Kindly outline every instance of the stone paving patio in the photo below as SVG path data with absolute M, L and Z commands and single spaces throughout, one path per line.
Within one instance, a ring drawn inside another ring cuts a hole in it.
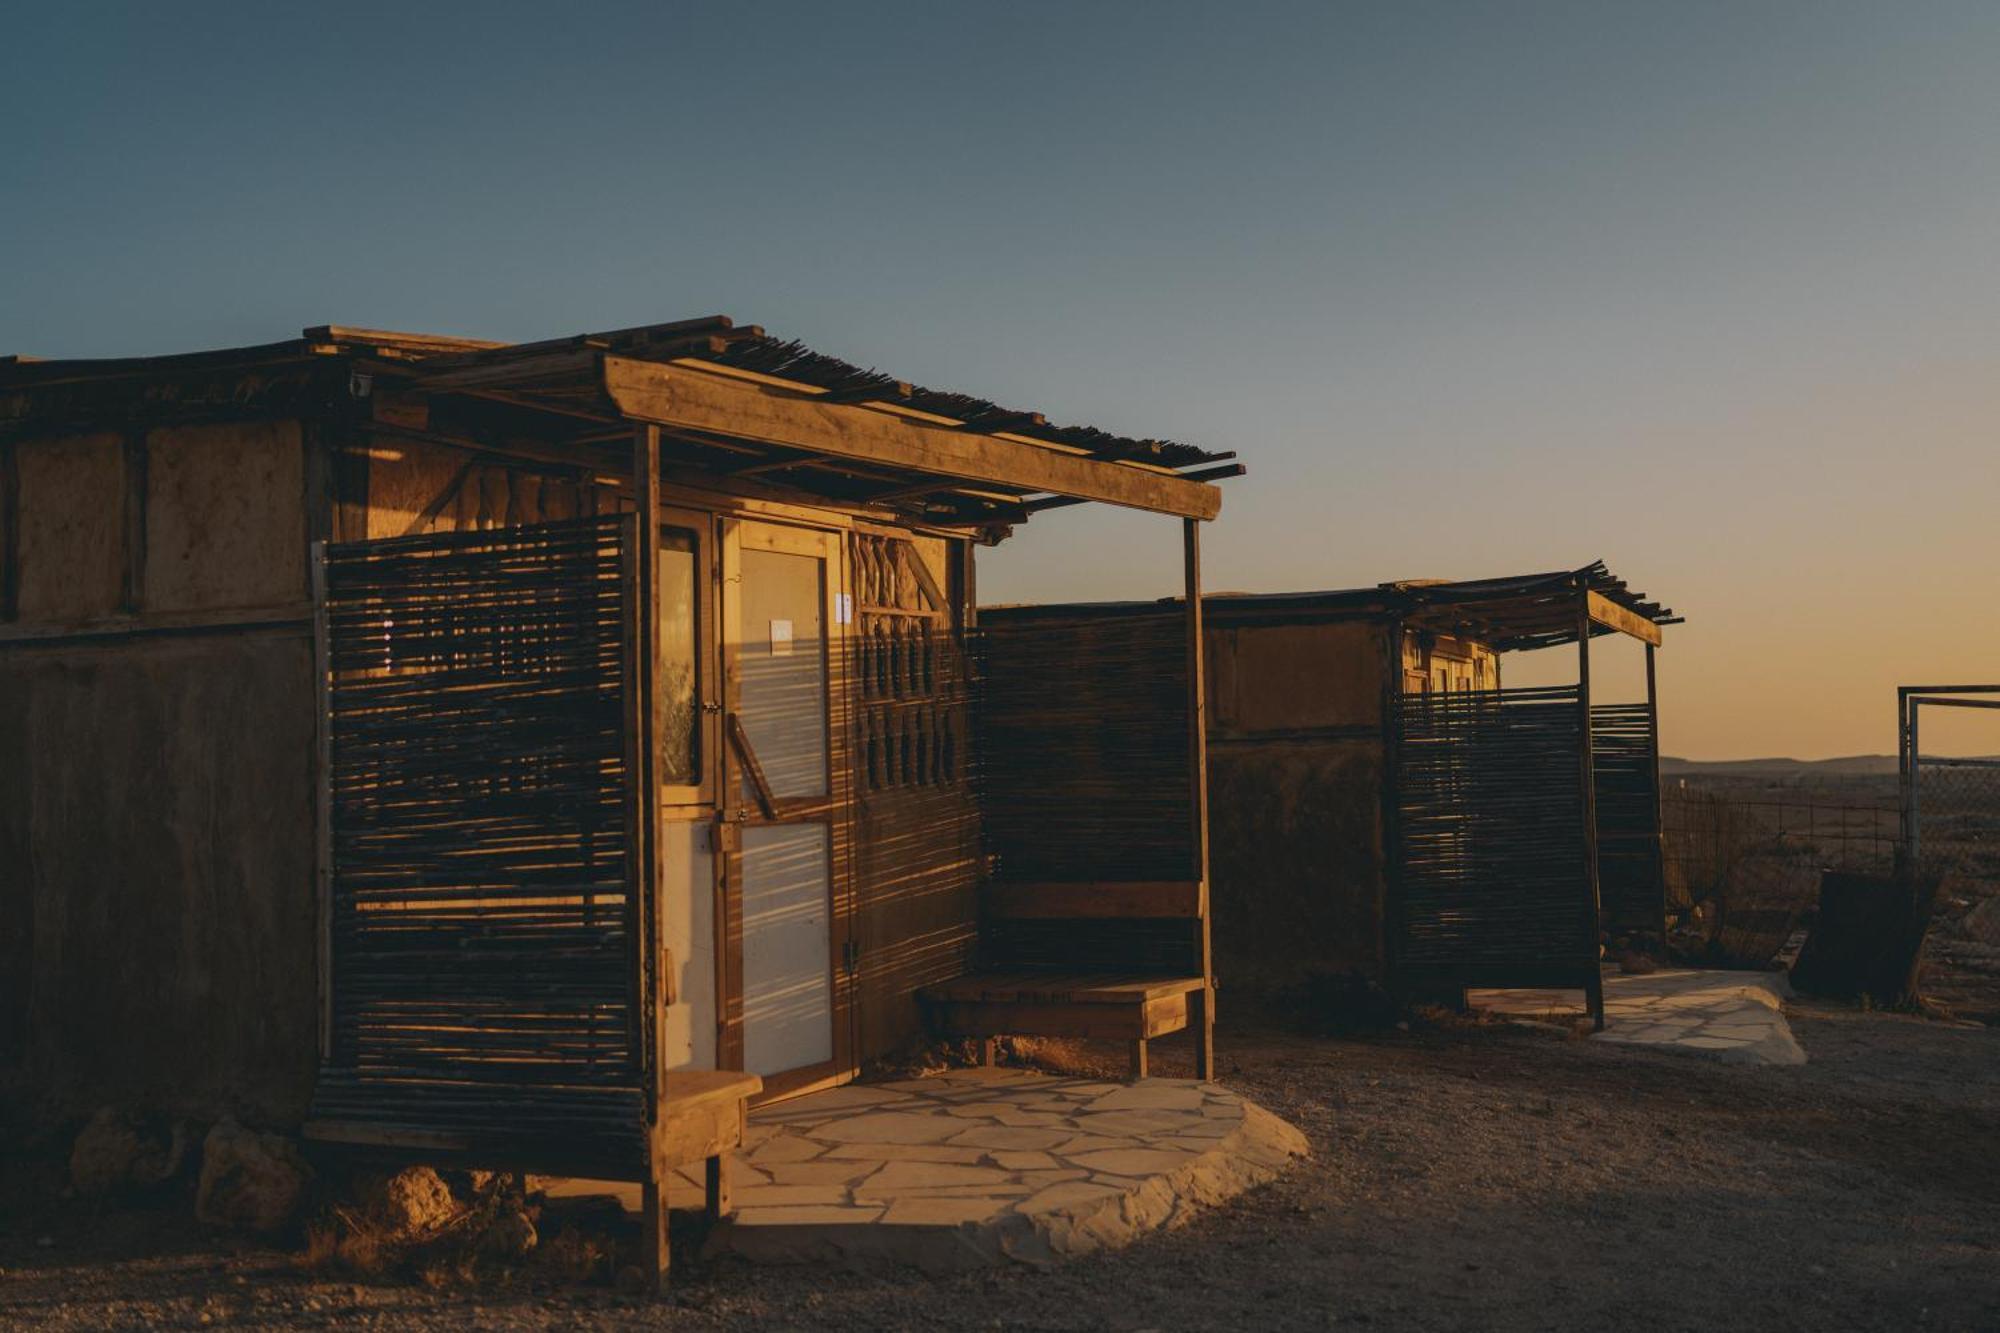
M 1126 1243 L 1146 1231 L 1181 1224 L 1195 1211 L 1273 1178 L 1308 1151 L 1297 1129 L 1219 1085 L 1171 1078 L 1124 1084 L 1005 1069 L 962 1069 L 918 1079 L 834 1088 L 752 1112 L 747 1140 L 733 1167 L 735 1214 L 712 1231 L 708 1248 L 759 1262 L 895 1262 L 938 1271 L 1021 1262 L 1035 1264 Z M 670 1205 L 697 1209 L 703 1193 L 695 1175 L 687 1172 L 669 1187 Z
M 1593 1040 L 1644 1046 L 1733 1063 L 1799 1065 L 1807 1061 L 1783 1016 L 1782 1002 L 1791 992 L 1784 973 L 1707 970 L 1664 970 L 1647 975 L 1605 974 L 1605 1030 L 1592 1036 Z M 1582 991 L 1549 989 L 1472 990 L 1467 997 L 1473 1008 L 1517 1018 L 1568 1022 L 1586 1016 Z

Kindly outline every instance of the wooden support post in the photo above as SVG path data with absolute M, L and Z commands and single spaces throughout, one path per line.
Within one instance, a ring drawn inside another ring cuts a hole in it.
M 310 542 L 310 592 L 313 608 L 315 730 L 314 790 L 315 808 L 315 908 L 319 1054 L 322 1062 L 332 1061 L 332 1020 L 333 1006 L 331 952 L 333 906 L 331 691 L 330 625 L 327 601 L 326 542 Z
M 1129 1057 L 1128 1080 L 1136 1083 L 1148 1077 L 1148 1041 L 1144 1038 L 1133 1038 L 1129 1044 Z
M 1191 848 L 1194 873 L 1200 885 L 1196 944 L 1203 983 L 1202 991 L 1191 997 L 1189 1018 L 1195 1047 L 1195 1078 L 1213 1078 L 1215 997 L 1211 950 L 1204 635 L 1200 558 L 1200 522 L 1186 517 L 1183 521 L 1185 594 L 1187 607 L 1188 733 L 1191 798 Z M 1136 1078 L 1145 1076 L 1144 1042 L 1139 1043 L 1135 1054 Z
M 1383 896 L 1382 952 L 1385 962 L 1385 975 L 1390 996 L 1399 1011 L 1406 1011 L 1412 1002 L 1402 963 L 1404 938 L 1403 859 L 1400 830 L 1400 763 L 1403 720 L 1404 622 L 1399 618 L 1389 620 L 1382 629 L 1379 702 L 1382 765 L 1378 801 L 1379 834 L 1382 851 L 1380 889 Z
M 1595 1031 L 1605 1027 L 1601 953 L 1602 914 L 1594 778 L 1590 666 L 1590 642 L 1592 623 L 1588 587 L 1582 589 L 1578 604 L 1580 741 L 1579 748 L 1585 873 L 1588 887 L 1588 915 L 1585 938 L 1587 963 L 1586 998 Z
M 980 1063 L 982 1067 L 994 1067 L 997 1062 L 997 1038 L 990 1036 L 980 1038 Z
M 725 1152 L 707 1158 L 705 1164 L 705 1201 L 708 1219 L 711 1223 L 720 1221 L 732 1211 L 730 1167 L 730 1154 Z
M 1648 642 L 1645 647 L 1648 725 L 1653 798 L 1651 806 L 1656 881 L 1653 887 L 1657 892 L 1659 911 L 1656 925 L 1659 949 L 1664 958 L 1667 930 L 1664 833 L 1663 822 L 1663 782 L 1661 774 L 1656 668 L 1656 646 Z
M 638 868 L 639 990 L 634 1000 L 642 1012 L 633 1016 L 651 1089 L 647 1110 L 649 1173 L 642 1192 L 643 1246 L 642 1267 L 655 1291 L 665 1284 L 671 1265 L 666 1189 L 669 1170 L 661 1160 L 661 1131 L 667 1119 L 662 964 L 658 947 L 663 919 L 658 861 L 659 806 L 655 767 L 658 745 L 656 704 L 659 676 L 658 585 L 661 545 L 659 506 L 660 433 L 657 425 L 636 426 L 633 441 L 633 475 L 637 533 L 635 594 L 637 693 L 634 780 L 638 788 L 638 827 L 632 831 L 632 855 Z
M 666 1185 L 656 1169 L 642 1185 L 642 1223 L 640 1268 L 651 1290 L 656 1293 L 664 1289 L 669 1278 L 671 1261 Z

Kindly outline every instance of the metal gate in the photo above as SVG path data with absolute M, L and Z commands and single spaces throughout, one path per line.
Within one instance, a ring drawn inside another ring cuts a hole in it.
M 1946 757 L 1922 752 L 1924 710 L 2000 710 L 2000 684 L 1899 688 L 1899 775 L 1902 817 L 1901 838 L 1906 865 L 1946 873 L 1979 873 L 1981 877 L 2000 878 L 2000 757 Z
M 1478 986 L 1544 985 L 1584 988 L 1598 1009 L 1601 980 L 1598 961 L 1599 929 L 1584 761 L 1584 710 L 1577 685 L 1400 695 L 1393 706 L 1392 958 L 1399 987 L 1412 993 Z
M 322 1061 L 309 1133 L 321 1139 L 440 1147 L 519 1161 L 644 1171 L 648 1035 L 641 989 L 631 783 L 626 528 L 612 518 L 328 546 L 323 556 L 319 645 L 322 698 Z

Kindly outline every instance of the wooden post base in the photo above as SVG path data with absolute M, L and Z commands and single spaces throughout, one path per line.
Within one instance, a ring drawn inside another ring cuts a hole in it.
M 1194 1069 L 1195 1077 L 1200 1080 L 1211 1080 L 1214 1076 L 1214 1045 L 1215 993 L 1213 987 L 1204 987 L 1188 996 L 1190 1009 L 1189 1022 L 1195 1044 Z
M 1148 1041 L 1143 1038 L 1134 1038 L 1129 1043 L 1129 1058 L 1128 1081 L 1135 1082 L 1145 1079 L 1148 1075 Z
M 733 1209 L 730 1185 L 730 1158 L 728 1154 L 720 1154 L 706 1158 L 705 1171 L 705 1203 L 708 1220 L 712 1223 L 727 1217 Z
M 671 1261 L 666 1193 L 664 1181 L 649 1179 L 642 1186 L 642 1225 L 640 1267 L 647 1289 L 655 1295 L 665 1290 L 669 1277 Z

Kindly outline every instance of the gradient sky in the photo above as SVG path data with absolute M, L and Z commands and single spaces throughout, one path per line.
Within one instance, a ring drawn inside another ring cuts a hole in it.
M 0 116 L 10 128 L 0 202 L 0 349 L 50 356 L 144 354 L 279 339 L 323 321 L 523 340 L 720 311 L 914 380 L 1121 431 L 1238 449 L 1249 466 L 1206 539 L 1212 588 L 1282 590 L 1544 570 L 1598 559 L 1688 615 L 1661 655 L 1665 749 L 1701 758 L 1892 751 L 1893 685 L 1922 678 L 2000 680 L 2000 4 L 1570 4 L 252 5 L 0 4 Z M 1179 581 L 1174 522 L 1092 506 L 1044 515 L 981 564 L 988 601 L 1156 595 Z M 1607 678 L 1629 686 L 1637 650 L 1604 650 Z M 1567 656 L 1513 667 L 1512 682 L 1568 671 Z

